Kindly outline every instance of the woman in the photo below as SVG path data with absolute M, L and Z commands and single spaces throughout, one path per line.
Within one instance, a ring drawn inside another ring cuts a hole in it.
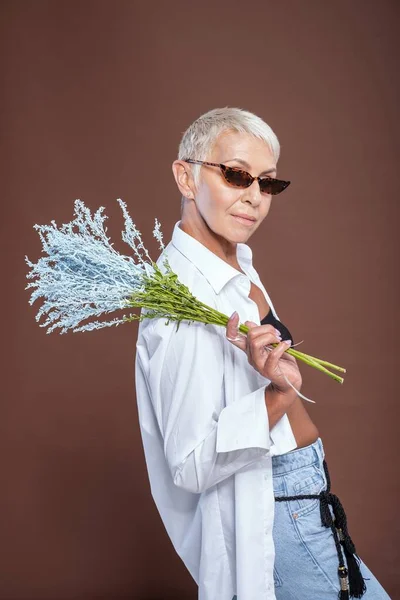
M 232 314 L 227 327 L 181 322 L 179 329 L 159 318 L 140 321 L 136 360 L 136 386 L 140 425 L 152 494 L 173 545 L 198 585 L 200 600 L 325 600 L 348 597 L 348 571 L 352 595 L 367 600 L 385 600 L 389 596 L 362 562 L 360 573 L 341 507 L 330 491 L 322 443 L 317 429 L 296 391 L 301 389 L 302 379 L 296 360 L 285 352 L 293 341 L 290 332 L 280 321 L 270 298 L 252 264 L 252 252 L 247 242 L 268 215 L 272 198 L 290 184 L 276 178 L 280 146 L 275 134 L 262 119 L 244 110 L 229 107 L 212 110 L 198 118 L 184 134 L 172 170 L 182 198 L 181 219 L 175 225 L 172 238 L 157 261 L 161 269 L 167 257 L 171 267 L 197 298 L 226 314 Z M 251 328 L 247 336 L 238 335 L 239 321 Z

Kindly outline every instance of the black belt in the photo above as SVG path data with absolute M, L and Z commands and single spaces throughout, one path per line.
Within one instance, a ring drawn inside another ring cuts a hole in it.
M 274 497 L 278 502 L 302 499 L 320 499 L 320 507 L 321 521 L 323 526 L 331 528 L 335 542 L 339 563 L 338 572 L 341 590 L 339 596 L 339 600 L 348 600 L 350 596 L 356 598 L 361 598 L 366 591 L 366 586 L 359 567 L 360 560 L 356 553 L 356 549 L 347 529 L 347 518 L 343 507 L 338 497 L 330 492 L 331 484 L 330 477 L 325 459 L 323 464 L 327 482 L 327 490 L 323 491 L 319 494 L 312 494 Z M 332 506 L 333 512 L 333 518 L 329 506 Z M 343 551 L 346 558 L 347 568 L 344 560 Z

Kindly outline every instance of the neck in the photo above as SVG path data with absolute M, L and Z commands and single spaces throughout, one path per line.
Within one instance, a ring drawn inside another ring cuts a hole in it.
M 189 204 L 183 211 L 179 227 L 186 233 L 192 236 L 220 258 L 235 268 L 242 270 L 237 260 L 237 243 L 229 241 L 212 231 L 197 210 L 192 208 Z M 194 205 L 195 202 L 190 203 Z

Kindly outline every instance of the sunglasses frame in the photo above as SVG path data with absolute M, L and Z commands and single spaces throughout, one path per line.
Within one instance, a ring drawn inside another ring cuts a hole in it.
M 238 167 L 231 167 L 226 165 L 222 163 L 215 163 L 207 161 L 203 161 L 194 159 L 184 159 L 184 162 L 193 163 L 212 166 L 219 167 L 225 180 L 230 185 L 244 189 L 248 187 L 257 179 L 259 184 L 261 193 L 265 193 L 271 195 L 276 195 L 282 192 L 289 186 L 291 182 L 274 178 L 267 176 L 264 177 L 258 176 L 253 177 L 250 173 Z M 248 178 L 248 185 L 237 185 L 229 181 L 226 177 L 226 171 L 227 169 L 242 173 L 244 173 Z M 283 188 L 276 192 L 264 192 L 261 188 L 261 181 L 266 180 L 280 183 Z

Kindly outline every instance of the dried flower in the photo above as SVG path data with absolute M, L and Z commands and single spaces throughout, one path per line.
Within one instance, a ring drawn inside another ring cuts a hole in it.
M 167 259 L 164 260 L 165 272 L 153 261 L 143 243 L 141 234 L 130 217 L 125 202 L 118 199 L 123 214 L 125 226 L 121 238 L 133 249 L 133 257 L 123 255 L 114 249 L 106 233 L 104 207 L 100 207 L 93 215 L 81 200 L 75 200 L 75 217 L 71 222 L 58 227 L 53 220 L 50 225 L 35 225 L 42 243 L 44 255 L 35 263 L 24 257 L 30 269 L 26 278 L 33 280 L 26 286 L 33 289 L 30 300 L 31 306 L 38 298 L 44 298 L 35 320 L 45 319 L 39 326 L 47 328 L 47 334 L 59 328 L 62 335 L 68 331 L 79 332 L 107 327 L 145 318 L 165 318 L 169 321 L 177 321 L 177 328 L 182 320 L 220 325 L 226 327 L 229 317 L 197 299 L 171 269 Z M 285 352 L 325 373 L 342 384 L 344 379 L 329 371 L 328 367 L 345 373 L 345 369 L 303 353 L 291 347 Z M 143 308 L 140 315 L 130 314 L 107 321 L 98 320 L 105 315 L 125 308 Z M 153 234 L 162 251 L 164 248 L 160 222 L 156 218 Z M 238 331 L 247 334 L 248 328 L 241 324 Z

